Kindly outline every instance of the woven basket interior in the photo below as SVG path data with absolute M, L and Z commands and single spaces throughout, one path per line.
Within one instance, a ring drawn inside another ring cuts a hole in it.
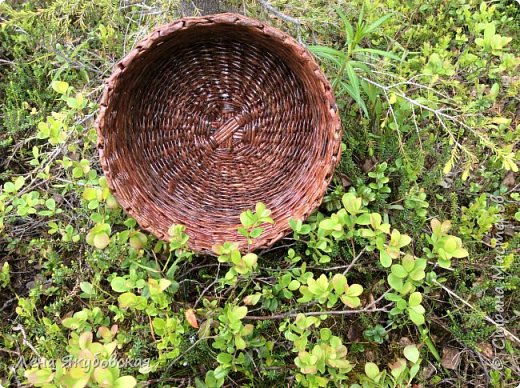
M 256 27 L 226 23 L 212 23 L 178 30 L 157 42 L 121 67 L 122 71 L 110 81 L 108 99 L 100 131 L 102 135 L 101 147 L 103 166 L 118 199 L 143 227 L 166 240 L 168 228 L 173 224 L 184 224 L 190 237 L 190 246 L 197 251 L 210 251 L 212 244 L 238 240 L 243 247 L 247 242 L 236 234 L 240 213 L 261 201 L 273 212 L 274 225 L 267 226 L 264 235 L 254 244 L 267 246 L 287 233 L 289 218 L 303 218 L 318 206 L 337 158 L 339 140 L 337 124 L 331 116 L 331 102 L 326 97 L 322 76 L 317 77 L 310 57 L 295 45 L 289 45 Z

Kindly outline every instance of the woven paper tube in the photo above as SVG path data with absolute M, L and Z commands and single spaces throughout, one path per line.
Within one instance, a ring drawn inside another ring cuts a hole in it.
M 319 206 L 339 159 L 341 127 L 331 88 L 312 56 L 290 36 L 259 21 L 235 14 L 219 14 L 210 16 L 185 18 L 157 28 L 118 63 L 106 83 L 97 123 L 98 143 L 101 165 L 111 190 L 121 205 L 141 226 L 161 239 L 168 240 L 168 229 L 174 224 L 185 224 L 191 250 L 204 253 L 210 252 L 213 244 L 236 240 L 244 251 L 248 242 L 237 233 L 240 213 L 262 201 L 272 212 L 273 224 L 265 225 L 265 232 L 252 243 L 251 249 L 271 245 L 290 231 L 289 219 L 304 219 Z

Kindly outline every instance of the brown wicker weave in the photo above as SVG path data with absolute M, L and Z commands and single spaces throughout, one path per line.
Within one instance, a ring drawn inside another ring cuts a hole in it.
M 312 56 L 290 36 L 259 21 L 235 14 L 219 14 L 210 16 L 185 18 L 160 27 L 143 40 L 119 63 L 106 83 L 97 124 L 101 164 L 110 188 L 123 207 L 143 228 L 168 241 L 167 231 L 172 224 L 184 224 L 190 239 L 190 247 L 195 251 L 208 252 L 215 243 L 238 241 L 242 249 L 248 243 L 236 233 L 240 213 L 262 200 L 271 211 L 274 222 L 251 247 L 269 246 L 289 232 L 288 220 L 305 218 L 319 206 L 339 158 L 341 130 L 335 102 L 331 89 Z

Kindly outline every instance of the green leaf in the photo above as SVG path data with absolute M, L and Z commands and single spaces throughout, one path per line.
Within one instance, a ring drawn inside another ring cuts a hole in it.
M 387 14 L 383 16 L 369 25 L 364 28 L 363 30 L 364 34 L 369 34 L 373 32 L 381 25 L 394 15 L 392 14 L 394 13 L 387 13 Z
M 292 291 L 297 290 L 300 286 L 301 285 L 299 281 L 295 279 L 289 283 L 289 284 L 287 288 Z
M 401 248 L 410 244 L 411 240 L 411 237 L 405 234 L 404 234 L 400 236 L 399 243 L 399 247 Z
M 246 347 L 246 343 L 244 339 L 239 335 L 236 335 L 235 338 L 235 347 L 240 350 L 245 349 Z
M 380 228 L 382 222 L 382 218 L 380 214 L 378 213 L 371 213 L 370 216 L 370 224 L 374 230 L 376 230 Z
M 80 167 L 74 167 L 72 171 L 74 179 L 75 178 L 80 178 L 82 177 L 84 173 L 82 168 Z
M 380 262 L 383 267 L 387 268 L 391 266 L 392 264 L 392 258 L 385 250 L 381 250 L 380 253 Z
M 7 182 L 4 184 L 4 188 L 5 192 L 12 193 L 14 193 L 16 190 L 15 185 L 11 182 Z
M 392 274 L 399 278 L 403 279 L 407 277 L 408 276 L 408 272 L 406 270 L 403 266 L 399 264 L 394 264 L 396 265 L 392 265 L 391 270 Z
M 98 249 L 103 249 L 107 246 L 108 246 L 110 242 L 110 238 L 107 233 L 100 233 L 95 235 L 93 241 L 93 245 Z
M 411 307 L 420 305 L 422 301 L 422 294 L 419 292 L 413 292 L 409 297 L 409 302 L 408 302 Z
M 404 256 L 402 260 L 402 266 L 406 272 L 410 273 L 414 268 L 416 263 L 415 260 L 412 255 L 408 255 L 408 254 Z
M 250 235 L 251 238 L 258 238 L 264 231 L 265 230 L 261 227 L 256 227 L 251 230 Z
M 131 247 L 137 250 L 143 249 L 147 242 L 147 237 L 143 234 L 139 232 L 134 235 L 129 239 L 129 243 Z
M 389 293 L 385 296 L 385 300 L 386 299 L 390 301 L 396 302 L 403 299 L 402 298 L 402 297 L 394 293 Z
M 233 356 L 231 354 L 227 353 L 219 353 L 217 356 L 217 360 L 220 364 L 225 365 L 231 365 L 233 360 Z
M 338 295 L 344 293 L 345 289 L 346 284 L 347 286 L 347 281 L 346 277 L 342 274 L 335 274 L 331 280 L 334 290 Z
M 403 285 L 403 280 L 400 278 L 391 273 L 388 277 L 387 280 L 389 285 L 395 290 L 399 292 L 401 292 Z
M 83 292 L 88 295 L 92 295 L 94 290 L 92 284 L 89 282 L 80 282 L 80 287 Z
M 214 378 L 218 380 L 223 379 L 228 375 L 230 369 L 229 367 L 225 367 L 219 366 L 213 372 L 213 374 Z M 217 386 L 219 385 L 214 385 Z
M 238 307 L 234 307 L 233 310 L 233 314 L 232 312 L 233 317 L 237 320 L 241 320 L 243 318 L 247 315 L 248 310 L 246 306 L 242 306 Z
M 116 277 L 112 279 L 111 284 L 111 288 L 116 292 L 122 293 L 128 291 L 129 289 L 127 286 L 127 284 L 125 279 L 121 277 Z
M 40 386 L 44 385 L 51 382 L 54 376 L 54 374 L 49 367 L 44 369 L 30 370 L 26 370 L 24 374 L 28 381 L 31 385 Z
M 341 66 L 341 64 L 348 60 L 346 55 L 344 52 L 334 49 L 330 47 L 316 45 L 312 45 L 307 47 L 313 54 L 320 58 L 326 59 L 331 61 L 339 67 Z
M 452 236 L 450 236 L 445 239 L 443 246 L 445 251 L 451 254 L 451 253 L 457 249 L 457 241 L 456 237 Z
M 352 215 L 355 215 L 359 213 L 362 205 L 362 198 L 358 198 L 352 193 L 345 193 L 342 198 L 342 203 L 346 211 Z
M 255 212 L 260 215 L 260 214 L 264 213 L 263 212 L 266 208 L 265 204 L 261 202 L 258 202 L 255 207 Z
M 78 340 L 78 344 L 80 348 L 80 349 L 84 349 L 88 347 L 92 342 L 93 340 L 93 336 L 92 332 L 85 332 L 81 333 Z
M 322 286 L 324 282 L 322 281 L 320 284 L 319 280 L 314 280 L 313 278 L 309 278 L 307 282 L 308 287 L 308 291 L 316 296 L 320 296 L 325 292 L 328 287 L 328 284 L 324 287 Z M 303 289 L 303 287 L 300 290 L 301 292 L 306 289 Z M 325 277 L 325 281 L 327 280 Z
M 136 302 L 136 298 L 137 298 L 135 294 L 130 292 L 127 292 L 122 294 L 118 297 L 118 301 L 121 308 L 127 308 L 131 306 Z
M 357 99 L 361 99 L 360 91 L 359 78 L 351 64 L 348 61 L 345 65 L 345 70 L 349 79 L 350 84 L 352 87 L 353 92 L 356 94 Z
M 337 221 L 330 218 L 328 218 L 322 220 L 319 225 L 319 228 L 322 229 L 329 231 L 330 230 L 337 230 L 337 231 L 341 230 L 341 223 L 340 225 Z
M 424 279 L 426 275 L 424 270 L 420 269 L 414 269 L 409 275 L 410 279 L 417 281 Z
M 102 387 L 112 387 L 113 385 L 113 379 L 114 377 L 111 371 L 108 369 L 98 367 L 94 369 L 94 374 L 93 372 L 94 380 Z
M 311 301 L 313 298 L 313 293 L 309 290 L 308 286 L 306 286 L 302 285 L 299 290 L 302 295 L 303 296 L 296 301 L 299 303 L 305 303 Z
M 345 33 L 347 39 L 347 43 L 353 41 L 354 37 L 354 30 L 351 24 L 346 16 L 341 9 L 342 8 L 336 7 L 336 11 L 342 20 Z
M 327 290 L 329 284 L 327 276 L 324 274 L 323 274 L 317 279 L 316 283 L 320 290 L 323 291 Z
M 54 199 L 51 198 L 46 200 L 45 204 L 48 209 L 54 211 L 56 207 L 56 203 Z
M 440 258 L 438 259 L 438 263 L 441 268 L 448 269 L 451 267 L 451 261 L 450 259 Z
M 406 359 L 415 364 L 419 360 L 420 354 L 419 350 L 417 349 L 416 345 L 412 344 L 413 345 L 409 345 L 404 348 L 403 353 L 406 358 Z
M 252 253 L 248 253 L 242 257 L 242 259 L 247 266 L 251 269 L 256 267 L 257 262 L 258 258 L 256 254 Z
M 162 279 L 159 280 L 159 289 L 161 292 L 165 290 L 170 286 L 172 282 L 170 280 L 162 278 Z
M 409 309 L 408 312 L 410 318 L 412 322 L 418 326 L 423 325 L 425 322 L 424 315 L 420 314 L 419 314 L 413 310 Z
M 356 218 L 355 222 L 359 225 L 370 225 L 371 223 L 371 219 L 369 214 L 368 213 L 364 213 L 362 214 Z
M 135 378 L 131 376 L 122 376 L 117 379 L 114 383 L 113 388 L 132 388 L 136 386 L 137 382 Z
M 377 382 L 376 380 L 380 372 L 378 367 L 375 363 L 369 362 L 368 361 L 365 365 L 365 374 L 371 379 Z
M 467 250 L 461 247 L 460 247 L 458 248 L 457 248 L 453 251 L 451 253 L 452 256 L 456 258 L 463 258 L 468 256 L 469 254 Z
M 15 181 L 14 183 L 14 187 L 15 191 L 17 191 L 21 189 L 25 182 L 25 178 L 22 176 L 18 176 Z
M 348 296 L 357 296 L 361 295 L 363 291 L 363 287 L 361 285 L 357 284 L 353 284 L 349 286 L 346 292 L 347 297 Z
M 240 214 L 240 220 L 243 226 L 247 228 L 252 227 L 254 224 L 253 214 L 252 214 L 251 210 L 246 210 Z
M 411 306 L 409 308 L 418 314 L 423 315 L 425 314 L 425 309 L 420 303 L 419 305 Z
M 69 87 L 69 85 L 67 82 L 59 81 L 53 81 L 51 82 L 51 86 L 57 93 L 61 94 L 65 94 L 67 91 Z
M 347 92 L 354 100 L 359 106 L 367 118 L 369 118 L 369 116 L 367 108 L 364 101 L 361 97 L 359 90 L 356 91 L 354 87 L 350 84 L 343 83 L 342 88 L 339 93 L 340 94 L 343 92 Z
M 340 297 L 340 298 L 343 303 L 348 306 L 352 308 L 355 308 L 359 306 L 360 304 L 360 298 L 355 296 L 349 296 L 345 294 Z

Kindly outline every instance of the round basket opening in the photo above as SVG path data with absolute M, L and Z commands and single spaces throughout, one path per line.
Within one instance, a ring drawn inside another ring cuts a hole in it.
M 224 14 L 210 17 L 184 19 L 157 29 L 118 64 L 105 89 L 98 126 L 101 163 L 111 188 L 121 204 L 142 226 L 162 239 L 168 239 L 167 231 L 172 224 L 185 224 L 192 250 L 207 252 L 216 243 L 238 241 L 243 248 L 248 244 L 237 232 L 240 213 L 261 201 L 271 210 L 274 224 L 266 226 L 263 235 L 253 243 L 253 247 L 270 245 L 289 231 L 288 219 L 303 219 L 320 204 L 339 154 L 340 126 L 331 89 L 311 56 L 291 38 L 278 30 L 243 16 Z

